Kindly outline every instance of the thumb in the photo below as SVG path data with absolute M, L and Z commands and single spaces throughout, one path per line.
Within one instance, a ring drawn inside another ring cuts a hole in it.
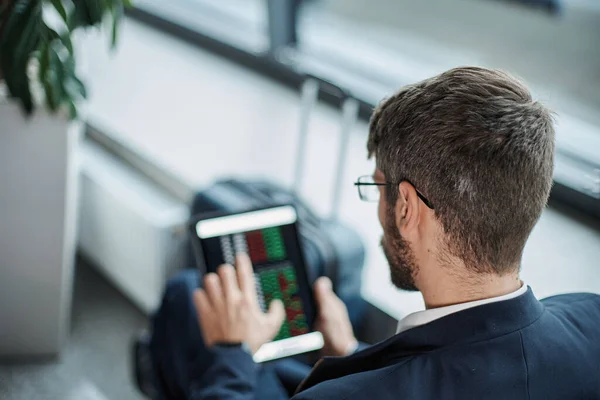
M 278 299 L 274 299 L 270 304 L 267 313 L 266 312 L 267 323 L 270 328 L 270 340 L 277 335 L 285 318 L 285 311 L 284 306 L 282 301 Z
M 317 303 L 321 304 L 325 299 L 333 293 L 332 284 L 331 280 L 327 277 L 321 277 L 316 280 L 315 285 L 315 296 Z

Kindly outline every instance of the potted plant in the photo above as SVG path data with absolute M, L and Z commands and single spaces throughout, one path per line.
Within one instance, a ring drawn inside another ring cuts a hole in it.
M 86 97 L 85 85 L 78 76 L 74 35 L 83 28 L 111 23 L 113 44 L 117 37 L 118 23 L 130 0 L 0 0 L 0 357 L 54 355 L 59 353 L 68 329 L 73 268 L 75 252 L 77 197 L 77 151 L 82 125 L 79 118 L 81 100 Z

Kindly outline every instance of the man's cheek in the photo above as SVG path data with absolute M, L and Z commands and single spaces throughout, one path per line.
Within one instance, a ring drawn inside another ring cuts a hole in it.
M 382 197 L 380 197 L 378 204 L 378 217 L 381 227 L 383 228 L 385 227 L 386 209 L 384 201 Z

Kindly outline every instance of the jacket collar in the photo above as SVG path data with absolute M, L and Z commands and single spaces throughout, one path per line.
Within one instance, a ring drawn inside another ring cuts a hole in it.
M 527 291 L 519 296 L 508 300 L 486 304 L 454 313 L 420 326 L 405 331 L 353 355 L 346 357 L 327 357 L 320 361 L 313 369 L 311 373 L 299 387 L 298 392 L 309 388 L 321 382 L 342 377 L 348 375 L 384 367 L 396 363 L 400 359 L 451 345 L 471 343 L 492 339 L 521 329 L 529 325 L 538 319 L 544 311 L 544 307 L 535 297 L 529 286 Z

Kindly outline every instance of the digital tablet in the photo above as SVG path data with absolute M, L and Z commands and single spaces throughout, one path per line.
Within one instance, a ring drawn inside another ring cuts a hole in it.
M 262 346 L 254 356 L 254 362 L 263 362 L 321 349 L 324 343 L 321 333 L 312 329 L 316 314 L 313 294 L 300 244 L 297 222 L 297 214 L 294 207 L 287 205 L 235 214 L 198 218 L 192 225 L 194 246 L 197 258 L 202 262 L 205 272 L 215 272 L 219 266 L 225 263 L 234 265 L 235 255 L 241 252 L 247 253 L 253 264 L 259 303 L 264 311 L 268 310 L 269 303 L 274 299 L 280 299 L 284 304 L 286 317 L 278 334 L 273 341 Z

